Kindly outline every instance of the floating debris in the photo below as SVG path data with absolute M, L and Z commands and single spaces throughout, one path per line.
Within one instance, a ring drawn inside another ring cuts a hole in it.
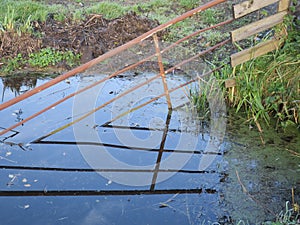
M 105 184 L 108 185 L 112 184 L 112 180 L 110 180 Z
M 13 185 L 13 183 L 16 179 L 19 175 L 20 177 L 20 174 L 10 174 L 7 176 L 11 179 L 7 184 L 7 186 L 9 186 Z

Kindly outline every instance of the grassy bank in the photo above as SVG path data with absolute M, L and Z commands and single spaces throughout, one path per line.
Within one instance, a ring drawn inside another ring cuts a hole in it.
M 261 133 L 264 127 L 268 127 L 271 125 L 276 129 L 285 129 L 289 126 L 300 126 L 299 118 L 300 112 L 300 34 L 299 30 L 291 17 L 287 19 L 284 25 L 288 32 L 288 36 L 283 47 L 274 52 L 265 55 L 233 68 L 227 65 L 220 71 L 214 74 L 223 90 L 225 98 L 230 108 L 234 108 L 238 112 L 242 112 L 246 113 L 247 121 L 252 125 L 257 127 Z M 206 93 L 197 93 L 197 95 L 192 95 L 192 99 L 202 116 L 205 105 L 205 99 Z M 229 88 L 225 88 L 225 82 L 229 80 L 235 82 L 234 87 Z M 206 107 L 209 105 L 206 102 Z

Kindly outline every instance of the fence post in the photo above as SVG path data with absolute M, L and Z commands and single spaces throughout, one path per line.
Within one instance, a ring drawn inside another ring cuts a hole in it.
M 159 69 L 160 69 L 160 73 L 162 80 L 164 88 L 164 89 L 166 96 L 168 107 L 170 109 L 172 109 L 172 106 L 170 97 L 168 87 L 165 76 L 165 72 L 162 61 L 162 57 L 161 52 L 159 46 L 157 34 L 153 34 L 153 38 L 155 45 L 156 53 L 158 61 Z
M 290 0 L 280 0 L 278 6 L 278 12 L 284 11 L 288 9 L 290 4 Z

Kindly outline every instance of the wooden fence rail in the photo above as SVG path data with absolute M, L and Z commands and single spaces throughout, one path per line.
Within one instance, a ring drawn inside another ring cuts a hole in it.
M 234 18 L 237 19 L 241 17 L 275 3 L 278 2 L 278 8 L 277 13 L 273 15 L 257 21 L 232 31 L 231 33 L 232 43 L 242 40 L 251 36 L 259 33 L 271 28 L 283 22 L 284 18 L 287 14 L 287 12 L 289 5 L 289 0 L 248 0 L 236 5 L 233 8 L 234 12 Z M 282 34 L 286 34 L 286 32 L 282 32 L 281 34 L 275 34 L 272 39 L 261 43 L 254 46 L 231 55 L 231 66 L 234 67 L 238 65 L 270 52 L 279 48 L 283 42 L 284 38 Z

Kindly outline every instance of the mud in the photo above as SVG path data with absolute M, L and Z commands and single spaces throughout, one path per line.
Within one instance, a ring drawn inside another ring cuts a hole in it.
M 0 58 L 12 58 L 20 54 L 24 57 L 26 57 L 31 53 L 35 52 L 42 48 L 51 47 L 62 51 L 69 50 L 82 55 L 82 62 L 88 61 L 102 54 L 135 38 L 157 26 L 158 22 L 142 16 L 139 16 L 134 13 L 129 13 L 122 17 L 111 20 L 103 18 L 102 15 L 90 15 L 81 21 L 72 21 L 71 19 L 61 22 L 54 19 L 54 14 L 49 14 L 47 20 L 44 22 L 35 21 L 33 24 L 34 30 L 32 34 L 24 33 L 20 35 L 12 32 L 4 32 L 0 33 Z

